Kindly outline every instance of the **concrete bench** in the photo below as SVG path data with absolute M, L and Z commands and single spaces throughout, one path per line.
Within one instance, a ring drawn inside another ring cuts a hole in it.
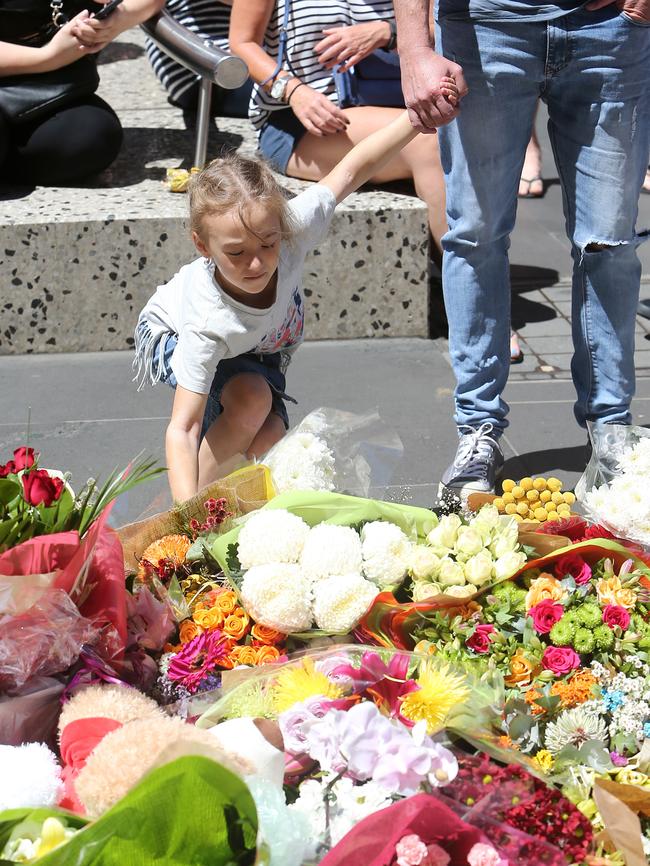
M 125 147 L 115 164 L 91 187 L 0 191 L 2 206 L 0 221 L 0 354 L 130 349 L 137 314 L 158 284 L 165 282 L 195 254 L 187 233 L 186 196 L 170 194 L 162 184 L 166 167 L 190 166 L 195 136 L 187 130 L 181 112 L 169 105 L 144 56 L 144 35 L 133 29 L 101 53 L 101 93 L 117 111 L 125 128 Z M 307 339 L 349 338 L 379 336 L 427 336 L 428 307 L 426 209 L 417 197 L 404 191 L 365 190 L 352 196 L 338 209 L 328 239 L 306 260 Z M 250 155 L 256 152 L 256 137 L 247 120 L 219 119 L 208 140 L 208 159 L 233 146 Z M 282 178 L 284 186 L 295 194 L 307 184 Z

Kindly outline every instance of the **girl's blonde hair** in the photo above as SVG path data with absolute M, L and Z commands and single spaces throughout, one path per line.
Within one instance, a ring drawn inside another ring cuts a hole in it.
M 234 210 L 246 229 L 252 231 L 247 222 L 247 214 L 252 204 L 260 204 L 268 210 L 269 214 L 277 217 L 283 239 L 290 239 L 294 231 L 294 227 L 285 195 L 268 166 L 259 160 L 247 158 L 233 152 L 211 162 L 192 178 L 189 189 L 190 228 L 201 237 L 204 217 L 213 214 L 220 215 Z

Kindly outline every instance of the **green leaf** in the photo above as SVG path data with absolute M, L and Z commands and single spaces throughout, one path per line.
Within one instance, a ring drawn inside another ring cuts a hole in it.
M 517 715 L 510 723 L 508 727 L 508 732 L 511 739 L 517 741 L 528 734 L 535 723 L 533 719 L 529 716 Z
M 21 497 L 22 493 L 22 486 L 18 481 L 8 477 L 0 479 L 0 504 L 7 506 L 16 499 Z

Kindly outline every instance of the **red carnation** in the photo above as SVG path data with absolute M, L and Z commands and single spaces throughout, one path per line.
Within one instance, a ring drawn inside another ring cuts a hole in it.
M 33 448 L 22 446 L 13 451 L 14 459 L 13 463 L 15 467 L 16 472 L 21 470 L 31 468 L 35 462 L 35 452 Z
M 50 506 L 54 501 L 58 500 L 64 488 L 64 483 L 61 479 L 50 476 L 46 469 L 37 469 L 26 472 L 22 477 L 24 498 L 30 505 L 37 506 L 42 504 L 46 507 Z
M 466 644 L 467 647 L 478 653 L 488 653 L 492 636 L 495 631 L 494 626 L 490 624 L 479 624 L 476 628 L 473 634 L 467 639 Z

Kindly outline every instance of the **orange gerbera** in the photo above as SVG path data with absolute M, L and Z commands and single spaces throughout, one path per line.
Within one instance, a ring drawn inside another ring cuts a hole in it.
M 597 682 L 596 678 L 589 669 L 577 670 L 567 681 L 559 680 L 552 685 L 551 694 L 559 697 L 563 708 L 573 708 L 589 700 L 593 697 L 593 688 Z
M 164 560 L 171 562 L 174 568 L 176 568 L 184 563 L 186 558 L 187 552 L 191 544 L 191 540 L 184 535 L 178 534 L 170 534 L 159 539 L 148 546 L 143 552 L 138 570 L 138 578 L 143 579 L 146 575 L 146 567 L 144 563 L 150 563 L 154 568 L 158 567 L 159 563 Z

